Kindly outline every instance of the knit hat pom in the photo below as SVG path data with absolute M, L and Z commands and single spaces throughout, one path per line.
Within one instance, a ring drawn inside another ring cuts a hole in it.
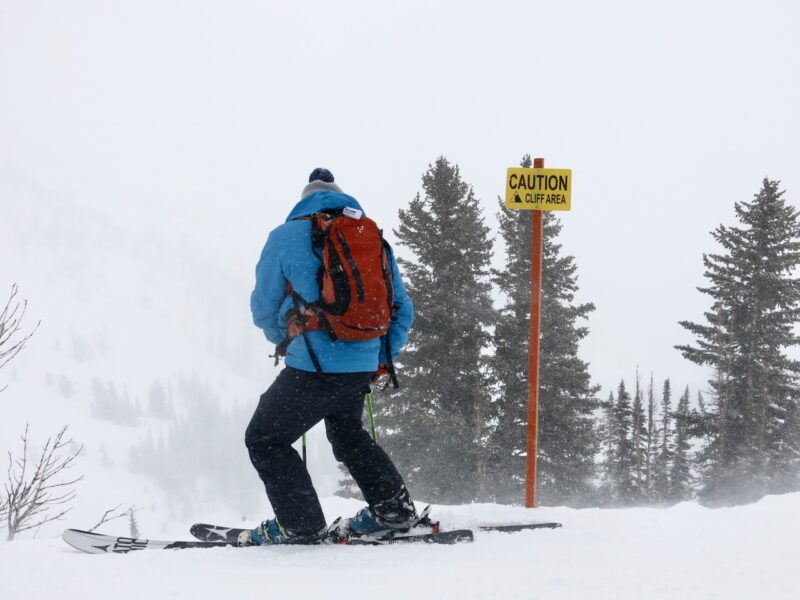
M 322 181 L 326 183 L 334 183 L 334 177 L 332 173 L 327 169 L 323 168 L 317 168 L 312 171 L 309 177 L 309 183 L 318 180 Z

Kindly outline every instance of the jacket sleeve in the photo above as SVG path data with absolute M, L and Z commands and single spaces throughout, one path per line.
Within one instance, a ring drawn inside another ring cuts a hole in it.
M 255 287 L 251 295 L 251 311 L 255 325 L 263 330 L 268 340 L 276 345 L 283 341 L 288 335 L 285 324 L 281 322 L 280 315 L 281 307 L 286 294 L 286 286 L 287 280 L 283 272 L 280 257 L 279 245 L 271 233 L 266 243 L 256 267 L 256 280 Z
M 388 337 L 392 353 L 392 360 L 394 361 L 407 343 L 414 316 L 413 302 L 407 293 L 394 255 L 390 249 L 390 257 L 393 275 L 395 318 L 390 325 Z M 387 364 L 386 347 L 382 344 L 379 362 L 383 364 Z

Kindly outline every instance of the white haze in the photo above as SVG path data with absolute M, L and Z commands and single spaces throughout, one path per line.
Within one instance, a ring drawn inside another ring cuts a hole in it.
M 565 216 L 564 245 L 580 264 L 581 298 L 597 303 L 584 351 L 596 380 L 608 387 L 640 368 L 697 387 L 705 378 L 671 347 L 689 340 L 676 321 L 699 318 L 706 301 L 693 289 L 702 282 L 701 252 L 714 249 L 707 231 L 733 218 L 732 202 L 751 199 L 764 176 L 781 179 L 793 198 L 800 186 L 796 160 L 800 153 L 800 43 L 796 35 L 800 10 L 793 2 L 557 2 L 406 2 L 388 7 L 366 2 L 304 2 L 301 9 L 273 2 L 12 2 L 0 5 L 0 161 L 5 169 L 38 184 L 54 196 L 98 208 L 126 227 L 159 228 L 191 253 L 213 258 L 232 276 L 248 277 L 266 231 L 281 221 L 313 166 L 330 166 L 340 182 L 390 228 L 419 187 L 420 173 L 441 153 L 457 163 L 482 200 L 491 222 L 505 169 L 527 152 L 545 157 L 547 165 L 575 170 L 574 210 Z
M 165 424 L 145 418 L 137 430 L 91 419 L 92 381 L 112 382 L 145 406 L 150 384 L 198 377 L 227 406 L 254 404 L 275 373 L 262 335 L 250 323 L 248 300 L 254 265 L 268 231 L 284 219 L 312 168 L 325 165 L 388 231 L 420 186 L 420 176 L 438 155 L 445 154 L 474 188 L 492 225 L 505 171 L 526 153 L 545 157 L 547 166 L 574 169 L 573 211 L 564 215 L 563 246 L 579 263 L 580 300 L 596 302 L 582 354 L 604 394 L 622 378 L 631 379 L 638 364 L 644 376 L 671 377 L 674 386 L 705 387 L 706 373 L 681 358 L 672 345 L 691 341 L 676 321 L 700 318 L 707 301 L 693 288 L 703 283 L 701 253 L 714 250 L 708 231 L 733 219 L 733 202 L 752 198 L 764 176 L 781 179 L 794 203 L 800 193 L 800 81 L 800 10 L 794 2 L 403 2 L 388 6 L 367 2 L 269 2 L 110 1 L 38 2 L 0 0 L 0 293 L 15 281 L 29 301 L 29 325 L 40 319 L 43 325 L 17 362 L 1 372 L 0 449 L 10 448 L 27 420 L 39 435 L 66 422 L 97 462 L 102 444 L 118 467 L 125 464 L 130 446 Z M 107 468 L 119 495 L 97 480 L 83 484 L 113 506 L 116 496 L 146 503 L 140 480 Z M 312 465 L 322 493 L 333 492 L 336 473 L 319 431 L 312 439 Z M 209 431 L 209 443 L 241 444 L 241 438 L 216 440 Z

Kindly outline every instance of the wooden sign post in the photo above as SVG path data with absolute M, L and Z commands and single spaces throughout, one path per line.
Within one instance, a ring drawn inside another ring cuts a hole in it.
M 525 507 L 536 508 L 537 457 L 538 453 L 538 411 L 540 351 L 542 270 L 543 244 L 543 210 L 569 211 L 571 207 L 572 172 L 568 169 L 544 169 L 544 158 L 535 158 L 533 168 L 508 168 L 506 184 L 506 208 L 532 210 L 531 287 L 529 335 L 528 394 L 528 421 Z

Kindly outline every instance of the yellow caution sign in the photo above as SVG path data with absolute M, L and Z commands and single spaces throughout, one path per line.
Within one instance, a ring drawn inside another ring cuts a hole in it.
M 555 211 L 570 211 L 571 205 L 572 169 L 553 169 L 512 167 L 507 170 L 505 207 L 509 209 Z

